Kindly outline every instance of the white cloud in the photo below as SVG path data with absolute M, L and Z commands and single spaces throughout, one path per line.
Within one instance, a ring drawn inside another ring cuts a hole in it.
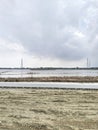
M 96 0 L 74 0 L 76 1 L 68 0 L 31 0 L 12 0 L 4 1 L 6 0 L 1 0 L 0 3 L 0 39 L 2 39 L 7 42 L 0 42 L 0 49 L 2 53 L 1 54 L 6 50 L 10 50 L 9 51 L 10 54 L 14 52 L 18 55 L 18 53 L 22 53 L 22 55 L 24 55 L 29 58 L 30 60 L 32 56 L 36 56 L 36 59 L 40 62 L 39 58 L 43 56 L 43 60 L 40 65 L 42 66 L 49 64 L 51 67 L 50 59 L 54 59 L 60 62 L 56 62 L 52 63 L 55 67 L 58 63 L 58 66 L 62 64 L 64 66 L 74 61 L 77 64 L 79 61 L 82 65 L 82 61 L 88 57 L 92 58 L 94 61 L 93 60 L 93 65 L 97 65 L 98 63 L 96 62 L 97 56 L 97 50 L 98 42 L 97 44 L 98 39 L 96 38 L 98 34 L 98 1 Z M 36 64 L 37 64 L 36 60 L 34 60 Z

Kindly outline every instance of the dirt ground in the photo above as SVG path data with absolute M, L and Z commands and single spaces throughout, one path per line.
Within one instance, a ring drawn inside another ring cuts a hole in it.
M 68 77 L 28 77 L 14 78 L 0 78 L 0 82 L 88 82 L 86 83 L 92 82 L 90 83 L 94 82 L 92 83 L 98 82 L 98 75 L 97 77 L 85 76 L 81 77 L 83 76 L 78 77 L 80 76 L 70 76 Z
M 98 130 L 98 91 L 96 90 L 77 90 L 57 89 L 22 89 L 14 88 L 16 89 L 9 88 L 11 89 L 4 88 L 0 88 L 0 130 Z

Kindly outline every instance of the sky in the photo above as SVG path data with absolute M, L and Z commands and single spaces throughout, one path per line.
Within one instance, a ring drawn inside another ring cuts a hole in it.
M 98 0 L 74 0 L 76 1 L 68 0 L 0 0 L 0 67 L 20 67 L 21 59 L 22 57 L 23 61 L 24 67 L 87 67 L 87 57 L 89 60 L 89 66 L 94 67 L 98 67 L 98 59 L 97 61 L 98 53 Z

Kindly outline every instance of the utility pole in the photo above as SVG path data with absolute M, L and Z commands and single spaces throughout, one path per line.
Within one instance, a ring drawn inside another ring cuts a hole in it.
M 87 68 L 90 68 L 91 64 L 89 59 L 87 57 Z
M 89 66 L 89 61 L 87 57 L 87 69 Z

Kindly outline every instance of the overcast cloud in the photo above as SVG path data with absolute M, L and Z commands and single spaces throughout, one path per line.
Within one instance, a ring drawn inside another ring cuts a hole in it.
M 49 58 L 61 61 L 72 62 L 77 62 L 86 59 L 87 57 L 92 61 L 92 65 L 97 66 L 98 64 L 97 60 L 98 52 L 98 1 L 96 0 L 74 0 L 76 1 L 68 0 L 0 0 L 0 49 L 2 53 L 0 51 L 0 55 L 3 54 L 4 49 L 10 53 L 17 51 L 16 52 L 20 52 L 27 53 L 28 55 L 40 57 L 45 58 Z

